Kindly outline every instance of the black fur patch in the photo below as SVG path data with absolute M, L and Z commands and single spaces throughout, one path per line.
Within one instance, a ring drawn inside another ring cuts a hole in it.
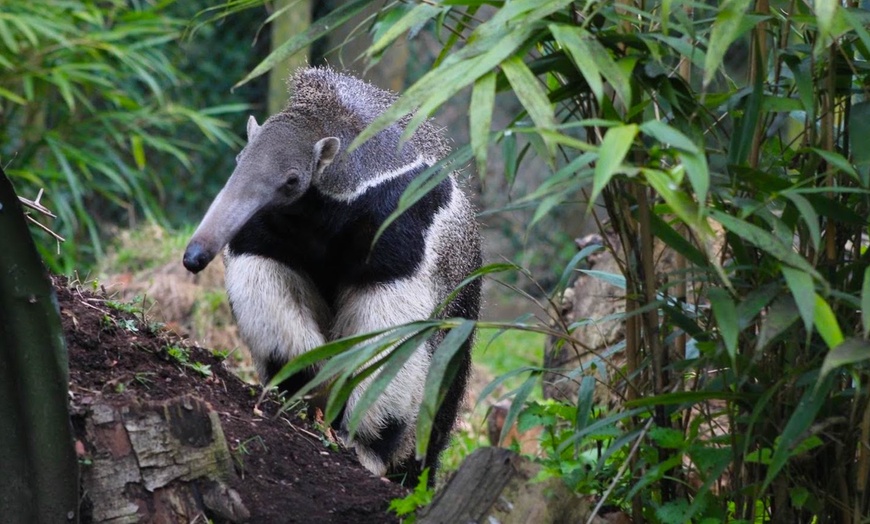
M 374 452 L 387 464 L 394 458 L 396 449 L 402 444 L 402 435 L 407 427 L 405 423 L 393 417 L 388 417 L 386 421 L 386 425 L 381 429 L 378 437 L 370 440 L 358 435 L 355 437 L 359 442 Z
M 362 285 L 394 281 L 412 275 L 422 262 L 425 252 L 425 234 L 438 210 L 449 202 L 453 188 L 448 177 L 391 224 L 372 250 L 372 241 L 379 227 L 396 208 L 399 198 L 410 182 L 429 166 L 423 166 L 373 188 L 351 202 L 339 202 L 312 189 L 290 207 L 265 209 L 255 214 L 231 241 L 228 248 L 235 254 L 252 254 L 274 259 L 309 275 L 328 303 L 333 306 L 337 291 L 341 286 Z
M 292 375 L 278 385 L 279 391 L 292 395 L 313 379 L 317 372 L 312 368 L 308 368 Z M 272 354 L 265 363 L 266 377 L 261 377 L 264 384 L 271 380 L 283 367 L 289 361 L 283 358 L 275 357 L 276 352 Z

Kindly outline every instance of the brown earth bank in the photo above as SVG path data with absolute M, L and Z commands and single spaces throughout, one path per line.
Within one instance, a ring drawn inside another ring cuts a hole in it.
M 193 395 L 207 402 L 218 414 L 232 458 L 236 475 L 227 483 L 237 491 L 251 515 L 250 523 L 369 523 L 398 522 L 397 518 L 387 512 L 390 500 L 408 494 L 401 486 L 373 476 L 359 464 L 352 452 L 335 446 L 313 423 L 299 413 L 279 413 L 281 404 L 271 399 L 259 402 L 261 389 L 244 383 L 225 367 L 221 358 L 150 322 L 140 310 L 111 301 L 104 293 L 70 285 L 64 277 L 53 277 L 69 353 L 70 397 L 74 413 L 76 405 L 88 405 L 98 398 L 120 405 L 132 401 L 160 401 Z M 77 445 L 83 469 L 88 467 L 88 450 Z M 85 493 L 81 522 L 91 522 Z M 73 415 L 73 423 L 77 438 L 83 439 L 83 428 Z

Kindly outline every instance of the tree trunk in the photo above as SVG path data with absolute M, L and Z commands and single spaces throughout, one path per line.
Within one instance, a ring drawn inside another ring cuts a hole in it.
M 32 240 L 20 203 L 9 180 L 0 167 L 0 299 L 0 432 L 0 521 L 12 523 L 61 523 L 77 521 L 78 473 L 68 412 L 68 363 L 56 298 L 45 268 Z
M 275 3 L 275 10 L 286 8 L 289 4 L 294 4 L 271 23 L 271 46 L 274 51 L 288 40 L 306 30 L 311 22 L 312 5 L 310 0 L 302 1 L 281 0 Z M 269 73 L 268 108 L 268 114 L 272 115 L 281 111 L 284 107 L 288 99 L 287 78 L 296 68 L 307 65 L 309 61 L 309 52 L 300 52 L 276 65 Z

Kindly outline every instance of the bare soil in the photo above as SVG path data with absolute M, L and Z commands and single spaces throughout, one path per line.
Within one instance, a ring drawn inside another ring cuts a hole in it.
M 196 346 L 162 327 L 151 325 L 142 313 L 113 303 L 103 293 L 70 286 L 63 277 L 54 278 L 69 354 L 71 403 L 84 402 L 98 396 L 122 402 L 133 397 L 145 400 L 164 400 L 191 393 L 208 402 L 218 413 L 234 461 L 237 477 L 230 482 L 252 514 L 251 523 L 371 523 L 398 522 L 397 518 L 387 512 L 390 500 L 408 494 L 401 486 L 373 476 L 360 465 L 352 452 L 331 444 L 322 431 L 300 412 L 278 414 L 281 405 L 271 398 L 258 403 L 262 389 L 242 382 L 211 351 Z M 169 354 L 173 347 L 186 354 L 187 365 Z M 209 366 L 205 374 L 193 369 L 191 365 Z M 85 507 L 84 522 L 88 521 Z

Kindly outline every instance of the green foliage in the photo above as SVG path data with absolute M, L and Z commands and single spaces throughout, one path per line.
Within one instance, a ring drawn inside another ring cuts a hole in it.
M 209 377 L 213 375 L 209 365 L 196 361 L 190 361 L 190 351 L 186 348 L 172 345 L 165 348 L 166 354 L 180 365 L 193 371 L 204 377 Z
M 419 482 L 413 491 L 404 498 L 394 499 L 390 502 L 389 510 L 402 519 L 402 522 L 409 524 L 416 522 L 416 511 L 430 504 L 434 495 L 434 489 L 428 487 L 428 479 L 430 470 L 425 467 L 419 477 Z
M 114 0 L 109 2 L 36 0 L 29 2 L 3 1 L 0 18 L 0 157 L 22 196 L 35 197 L 40 188 L 46 189 L 46 205 L 57 213 L 59 219 L 51 225 L 66 241 L 60 250 L 45 241 L 42 253 L 53 269 L 71 272 L 77 261 L 90 261 L 102 252 L 103 227 L 122 221 L 135 222 L 140 216 L 162 220 L 166 194 L 195 169 L 193 153 L 219 149 L 239 143 L 220 118 L 245 107 L 239 104 L 200 109 L 187 104 L 180 92 L 191 89 L 187 80 L 175 65 L 175 44 L 184 30 L 184 22 L 168 13 L 171 2 L 145 3 Z
M 858 521 L 870 511 L 867 487 L 870 398 L 870 352 L 866 352 L 868 288 L 867 218 L 870 214 L 870 156 L 864 143 L 870 114 L 870 37 L 867 12 L 835 2 L 725 1 L 718 5 L 689 2 L 572 2 L 564 0 L 459 1 L 386 4 L 378 16 L 371 60 L 410 30 L 428 24 L 446 37 L 437 62 L 355 141 L 353 147 L 402 118 L 407 123 L 405 137 L 455 94 L 470 88 L 474 106 L 469 109 L 470 145 L 457 147 L 451 158 L 426 172 L 404 195 L 395 216 L 405 211 L 454 166 L 475 160 L 482 173 L 496 143 L 512 155 L 504 174 L 509 185 L 522 174 L 523 162 L 537 156 L 552 170 L 548 180 L 517 200 L 536 209 L 536 218 L 579 201 L 614 233 L 605 246 L 620 260 L 620 275 L 586 271 L 625 290 L 625 342 L 615 348 L 625 361 L 604 378 L 583 368 L 552 370 L 581 383 L 576 403 L 527 403 L 540 369 L 513 369 L 496 379 L 495 384 L 524 373 L 508 418 L 548 427 L 546 470 L 654 522 L 707 521 Z M 362 337 L 331 343 L 297 360 L 292 369 L 329 357 L 318 383 L 334 382 L 331 402 L 340 403 L 363 378 L 377 376 L 368 398 L 381 391 L 386 380 L 375 370 L 394 370 L 420 340 L 440 329 L 464 329 L 460 320 L 402 326 L 379 338 Z M 494 128 L 493 108 L 500 96 L 513 96 L 522 108 L 506 125 Z M 583 341 L 573 339 L 576 325 L 537 326 L 582 353 Z M 614 397 L 612 410 L 593 411 L 592 376 Z M 655 267 L 662 246 L 672 250 L 679 262 L 660 270 Z M 333 17 L 336 23 L 365 3 L 353 2 Z M 528 140 L 529 148 L 516 155 L 516 136 Z M 303 44 L 301 36 L 283 48 L 287 53 Z M 492 266 L 481 277 L 502 271 Z

